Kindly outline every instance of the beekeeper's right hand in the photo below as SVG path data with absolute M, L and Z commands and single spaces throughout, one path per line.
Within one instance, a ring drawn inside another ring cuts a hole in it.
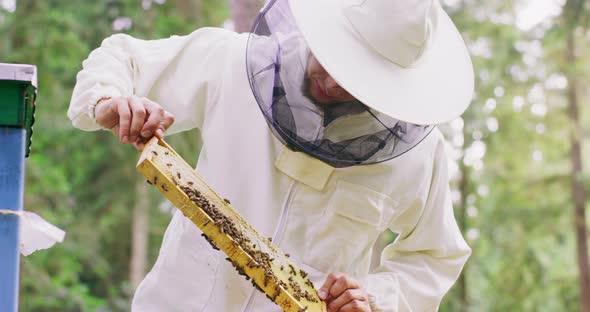
M 155 135 L 160 138 L 163 138 L 167 129 L 174 123 L 174 116 L 165 110 L 158 104 L 146 98 L 133 97 L 126 97 L 106 98 L 99 101 L 95 108 L 95 115 L 97 123 L 103 127 L 112 131 L 114 135 L 118 137 L 120 142 L 124 144 L 131 144 L 137 149 L 141 151 L 146 141 Z

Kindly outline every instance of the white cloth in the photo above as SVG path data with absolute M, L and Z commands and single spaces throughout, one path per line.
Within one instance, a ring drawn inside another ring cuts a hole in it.
M 0 217 L 3 215 L 13 215 L 19 217 L 19 249 L 21 254 L 26 257 L 39 250 L 49 249 L 57 243 L 63 242 L 66 233 L 61 229 L 51 224 L 35 213 L 26 211 L 0 210 Z
M 308 156 L 286 150 L 270 131 L 250 90 L 245 68 L 246 36 L 219 29 L 205 28 L 186 36 L 153 41 L 142 41 L 126 35 L 115 35 L 106 39 L 86 60 L 79 75 L 68 114 L 75 126 L 85 130 L 95 130 L 99 128 L 87 115 L 88 100 L 100 96 L 136 95 L 147 97 L 159 103 L 176 116 L 176 122 L 169 132 L 176 132 L 195 127 L 200 127 L 204 144 L 196 171 L 233 205 L 264 235 L 269 236 L 304 269 L 308 271 L 317 288 L 329 272 L 338 271 L 351 273 L 359 279 L 371 296 L 374 311 L 434 311 L 459 274 L 470 253 L 453 216 L 443 139 L 438 129 L 411 151 L 395 159 L 380 164 L 334 169 Z M 191 221 L 177 211 L 166 232 L 157 262 L 137 290 L 133 302 L 133 311 L 212 311 L 219 312 L 256 311 L 281 311 L 236 273 L 221 253 L 210 248 Z M 377 237 L 388 229 L 399 234 L 397 241 L 375 252 Z M 380 260 L 371 266 L 372 254 L 380 254 Z

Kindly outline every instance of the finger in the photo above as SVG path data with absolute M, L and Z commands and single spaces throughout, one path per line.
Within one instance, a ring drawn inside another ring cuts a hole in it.
M 175 120 L 174 116 L 170 113 L 166 111 L 164 113 L 164 117 L 161 123 L 160 122 L 160 127 L 157 129 L 155 134 L 158 138 L 162 139 L 165 135 L 166 130 L 173 124 Z
M 149 114 L 149 116 L 141 132 L 141 136 L 145 138 L 150 138 L 156 131 L 160 126 L 164 119 L 165 111 L 161 106 L 147 99 L 143 99 L 145 107 Z
M 337 311 L 350 302 L 355 300 L 362 301 L 367 301 L 368 299 L 366 293 L 361 289 L 349 289 L 345 291 L 339 296 L 334 298 L 328 305 L 328 311 L 333 312 Z
M 354 300 L 350 302 L 341 307 L 337 312 L 370 312 L 371 310 L 369 303 L 365 301 Z
M 175 118 L 174 115 L 169 112 L 165 111 L 163 121 L 162 119 L 161 126 L 162 126 L 164 130 L 166 130 L 175 122 Z
M 330 289 L 329 294 L 334 298 L 335 298 L 339 296 L 347 290 L 350 289 L 356 289 L 360 288 L 360 284 L 355 279 L 348 275 L 344 274 L 337 278 Z
M 330 273 L 327 277 L 324 283 L 320 289 L 318 293 L 319 297 L 323 300 L 327 300 L 328 294 L 330 294 L 330 290 L 332 286 L 336 281 L 342 274 L 343 273 Z
M 144 108 L 143 104 L 138 97 L 133 96 L 129 98 L 129 106 L 131 110 L 131 115 L 130 138 L 130 142 L 134 142 L 137 140 L 145 122 L 146 112 L 145 108 Z
M 118 101 L 118 105 L 116 107 L 119 117 L 119 138 L 121 142 L 125 144 L 129 142 L 129 135 L 131 120 L 131 114 L 128 102 L 125 98 L 124 100 Z

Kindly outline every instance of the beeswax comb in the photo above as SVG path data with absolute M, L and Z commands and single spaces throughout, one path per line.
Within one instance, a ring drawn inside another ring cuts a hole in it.
M 202 179 L 190 165 L 162 140 L 154 137 L 146 145 L 137 164 L 137 170 L 145 176 L 148 183 L 154 186 L 163 194 L 188 218 L 203 232 L 203 236 L 214 248 L 223 251 L 238 273 L 251 280 L 253 286 L 265 293 L 267 297 L 287 312 L 326 312 L 326 303 L 321 301 L 312 283 L 305 272 L 297 268 L 295 264 L 268 239 L 262 236 L 233 208 L 228 200 L 221 197 Z

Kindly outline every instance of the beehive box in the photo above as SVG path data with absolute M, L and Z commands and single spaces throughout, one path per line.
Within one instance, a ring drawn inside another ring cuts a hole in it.
M 23 64 L 12 64 L 0 63 L 0 126 L 26 129 L 26 140 L 27 144 L 25 156 L 29 156 L 32 139 L 37 90 L 37 71 L 36 66 Z
M 162 140 L 154 137 L 146 144 L 136 168 L 146 177 L 148 183 L 156 187 L 188 218 L 202 230 L 204 238 L 215 248 L 224 252 L 239 274 L 252 281 L 253 286 L 265 293 L 267 297 L 287 312 L 326 312 L 326 305 L 319 298 L 312 283 L 305 272 L 299 269 L 289 259 L 288 255 L 282 252 L 268 239 L 262 236 L 232 207 L 229 201 L 221 197 L 169 146 Z

